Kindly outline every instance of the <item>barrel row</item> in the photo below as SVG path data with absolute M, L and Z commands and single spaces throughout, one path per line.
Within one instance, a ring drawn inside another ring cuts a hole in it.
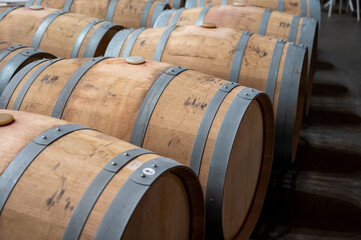
M 132 65 L 123 59 L 101 57 L 90 59 L 42 59 L 29 64 L 15 75 L 5 89 L 0 98 L 0 108 L 10 109 L 42 114 L 93 127 L 105 133 L 173 159 L 191 168 L 198 176 L 205 194 L 207 235 L 215 239 L 237 237 L 248 238 L 256 222 L 261 209 L 267 187 L 272 164 L 274 144 L 274 121 L 272 105 L 269 98 L 265 93 L 182 67 L 157 62 L 147 61 L 138 65 Z
M 310 104 L 312 86 L 313 82 L 314 69 L 317 51 L 318 26 L 317 21 L 312 18 L 301 17 L 297 15 L 293 15 L 256 7 L 215 6 L 217 7 L 208 6 L 203 8 L 181 9 L 177 10 L 173 9 L 162 12 L 155 23 L 154 27 L 164 27 L 174 25 L 182 26 L 191 25 L 201 25 L 205 23 L 213 23 L 217 26 L 231 28 L 238 31 L 245 30 L 274 38 L 296 43 L 301 44 L 308 48 L 308 80 L 306 84 L 307 93 L 306 104 L 306 113 L 308 113 Z M 307 85 L 310 85 L 309 89 Z
M 307 84 L 307 49 L 299 45 L 246 32 L 241 32 L 226 28 L 205 28 L 201 26 L 190 26 L 178 27 L 174 25 L 164 28 L 125 30 L 118 32 L 109 43 L 105 56 L 116 57 L 142 56 L 149 60 L 158 61 L 181 65 L 205 73 L 266 92 L 270 96 L 275 114 L 276 137 L 275 158 L 279 161 L 291 162 L 295 157 L 301 125 Z M 311 93 L 312 84 L 308 84 L 308 89 Z
M 2 40 L 18 43 L 20 38 L 22 44 L 41 49 L 61 57 L 90 57 L 103 55 L 110 40 L 115 33 L 124 28 L 120 26 L 103 20 L 97 19 L 83 15 L 68 12 L 64 10 L 59 10 L 47 8 L 42 9 L 23 7 L 13 7 L 2 11 L 0 14 L 0 31 Z
M 69 240 L 82 238 L 105 239 L 204 239 L 204 206 L 201 186 L 195 174 L 188 168 L 172 160 L 83 126 L 48 117 L 22 112 L 0 110 L 0 128 L 2 139 L 0 146 L 0 157 L 2 161 L 0 167 L 0 216 L 1 220 L 0 231 L 0 239 L 25 239 L 29 238 L 40 239 L 48 238 Z
M 208 1 L 202 0 L 186 0 L 185 8 L 192 8 L 210 6 L 232 5 L 237 6 L 253 6 L 275 10 L 280 12 L 284 12 L 289 13 L 295 15 L 299 15 L 303 17 L 309 17 L 313 18 L 317 20 L 319 25 L 321 24 L 321 6 L 319 0 L 206 0 Z
M 103 19 L 107 21 L 122 25 L 127 28 L 152 27 L 159 14 L 163 11 L 170 8 L 170 4 L 174 8 L 179 8 L 184 5 L 184 0 L 168 0 L 164 1 L 146 0 L 131 1 L 123 0 L 99 0 L 90 2 L 87 0 L 31 0 L 25 5 L 29 7 L 33 5 L 40 6 L 40 5 L 48 8 L 63 9 L 66 11 L 82 14 L 96 18 Z

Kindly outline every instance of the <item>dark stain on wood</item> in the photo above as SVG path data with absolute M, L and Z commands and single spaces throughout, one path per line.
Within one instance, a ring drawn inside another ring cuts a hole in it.
M 296 2 L 290 2 L 289 4 L 294 7 L 297 7 L 298 5 L 298 3 Z
M 268 52 L 264 51 L 266 50 L 262 50 L 258 47 L 253 47 L 255 46 L 251 47 L 251 50 L 257 53 L 261 59 L 262 58 L 268 56 Z
M 142 40 L 140 43 L 141 46 L 144 46 L 146 42 L 145 40 Z
M 188 97 L 186 101 L 184 102 L 184 106 L 190 106 L 194 108 L 200 108 L 202 111 L 208 104 L 204 102 L 199 102 L 199 99 L 197 103 L 197 98 L 194 98 L 192 101 L 191 97 Z
M 47 84 L 51 84 L 55 82 L 57 79 L 58 81 L 58 76 L 51 77 L 51 75 L 45 75 L 41 80 L 41 82 Z
M 53 170 L 54 171 L 59 167 L 60 163 L 59 161 L 54 167 Z
M 289 28 L 290 27 L 290 23 L 280 22 L 279 25 L 280 27 L 285 28 Z

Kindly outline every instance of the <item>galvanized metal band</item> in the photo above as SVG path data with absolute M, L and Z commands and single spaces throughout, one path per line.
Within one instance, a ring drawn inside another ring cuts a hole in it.
M 104 37 L 109 31 L 113 29 L 115 29 L 119 30 L 124 28 L 120 26 L 119 25 L 107 22 L 103 24 L 98 28 L 96 29 L 94 33 L 89 40 L 89 41 L 87 44 L 85 51 L 83 55 L 84 58 L 95 57 L 96 52 L 97 48 Z
M 190 8 L 196 8 L 197 6 L 197 0 L 184 0 L 186 1 L 185 4 L 185 8 L 189 9 Z
M 278 104 L 276 116 L 275 137 L 275 153 L 274 158 L 278 161 L 290 162 L 292 154 L 293 132 L 295 125 L 295 120 L 297 108 L 299 86 L 300 84 L 302 69 L 302 64 L 306 50 L 293 44 L 290 44 L 287 51 L 284 67 L 283 66 L 282 80 L 280 88 L 280 92 L 278 98 Z
M 49 61 L 49 59 L 41 59 L 43 60 L 38 60 L 31 63 L 27 65 L 14 75 L 14 76 L 4 90 L 0 98 L 0 109 L 6 109 L 13 94 L 18 85 L 21 81 L 33 68 L 42 63 L 46 61 Z
M 182 165 L 170 159 L 160 157 L 149 161 L 145 163 L 132 173 L 130 177 L 124 184 L 118 192 L 109 207 L 96 233 L 95 240 L 114 239 L 121 239 L 134 211 L 145 194 L 153 182 L 157 180 L 163 173 L 167 172 L 176 167 Z M 152 169 L 153 175 L 144 174 L 147 169 Z
M 142 146 L 148 125 L 152 114 L 158 101 L 165 89 L 172 80 L 176 76 L 182 72 L 189 69 L 181 67 L 177 67 L 173 67 L 168 69 L 157 78 L 152 85 L 143 101 L 134 124 L 133 130 L 131 135 L 130 142 L 131 143 L 140 147 Z
M 298 31 L 299 22 L 301 17 L 297 15 L 294 15 L 291 23 L 289 34 L 288 41 L 291 42 L 296 42 L 296 39 Z
M 175 25 L 171 25 L 173 26 L 169 26 L 163 33 L 159 40 L 155 50 L 154 53 L 153 57 L 153 61 L 161 61 L 162 55 L 166 44 L 168 40 L 170 35 L 177 26 Z
M 41 6 L 43 0 L 38 0 L 36 4 L 36 5 Z
M 73 0 L 66 0 L 65 4 L 63 9 L 66 11 L 70 11 L 71 5 L 72 7 Z
M 228 5 L 228 0 L 222 0 L 221 5 L 223 6 L 224 5 Z
M 177 10 L 174 9 L 170 9 L 163 11 L 158 17 L 153 27 L 153 28 L 157 28 L 164 27 L 168 26 L 169 19 L 173 12 Z
M 146 4 L 143 10 L 141 18 L 141 23 L 140 27 L 143 28 L 147 27 L 146 26 L 147 21 L 149 13 L 151 7 L 154 2 L 154 0 L 149 0 Z
M 9 13 L 14 10 L 20 8 L 20 6 L 14 6 L 16 7 L 12 7 L 7 9 L 0 13 L 0 21 Z
M 172 6 L 171 5 L 172 9 L 180 9 L 181 7 L 181 1 L 183 0 L 174 0 Z
M 308 1 L 309 5 L 309 17 L 312 18 L 316 19 L 318 23 L 319 29 L 321 25 L 321 5 L 319 0 L 310 0 Z M 320 34 L 320 31 L 319 32 Z
M 307 17 L 307 5 L 306 1 L 308 0 L 300 0 L 301 6 L 301 11 L 300 15 L 303 17 Z
M 121 51 L 125 42 L 128 37 L 134 30 L 135 29 L 125 29 L 123 30 L 118 32 L 111 40 L 108 46 L 104 55 L 104 56 L 109 57 L 119 57 Z
M 231 104 L 225 116 L 220 128 L 213 151 L 208 176 L 206 191 L 206 197 L 205 201 L 206 205 L 206 236 L 212 236 L 212 239 L 224 239 L 222 220 L 223 199 L 226 176 L 228 165 L 238 128 L 242 121 L 244 115 L 253 100 L 260 92 L 249 88 L 245 88 L 239 92 Z
M 171 20 L 169 25 L 176 25 L 181 14 L 185 9 L 186 8 L 182 8 L 178 10 L 177 10 L 175 14 L 173 16 Z
M 63 240 L 74 239 L 79 239 L 87 219 L 99 197 L 101 195 L 105 188 L 115 175 L 127 164 L 131 161 L 140 156 L 146 154 L 152 154 L 153 152 L 141 148 L 137 148 L 126 151 L 119 154 L 106 164 L 104 168 L 102 169 L 91 183 L 83 195 L 81 199 L 77 205 L 73 213 L 63 236 Z
M 266 35 L 266 32 L 270 16 L 272 12 L 272 10 L 270 9 L 265 9 L 263 14 L 262 17 L 259 28 L 258 34 L 263 35 L 263 36 Z
M 24 147 L 16 156 L 10 163 L 3 173 L 0 177 L 0 213 L 1 213 L 7 200 L 17 183 L 20 179 L 22 175 L 25 171 L 30 165 L 33 161 L 41 152 L 55 141 L 72 132 L 90 128 L 88 128 L 77 124 L 69 124 L 56 127 L 48 130 L 38 136 Z
M 202 8 L 205 7 L 205 0 L 198 0 L 198 5 L 199 9 L 201 6 Z
M 72 92 L 79 81 L 90 68 L 94 66 L 94 65 L 107 58 L 108 57 L 97 57 L 99 58 L 94 58 L 90 60 L 85 63 L 79 68 L 74 73 L 67 82 L 61 92 L 56 102 L 52 112 L 51 116 L 57 118 L 61 118 L 65 107 Z
M 221 86 L 212 99 L 208 105 L 204 114 L 201 122 L 194 142 L 190 160 L 189 167 L 195 172 L 198 177 L 199 173 L 203 155 L 205 146 L 211 126 L 217 113 L 219 108 L 223 102 L 223 101 L 230 91 L 239 85 L 233 82 L 228 82 Z
M 58 58 L 49 61 L 38 68 L 28 79 L 20 90 L 13 105 L 12 110 L 19 110 L 23 100 L 29 89 L 35 80 L 46 68 L 55 63 L 63 59 L 59 58 Z
M 27 7 L 32 6 L 35 0 L 28 0 L 26 4 L 24 5 Z
M 152 28 L 155 24 L 156 21 L 158 17 L 165 8 L 167 4 L 168 3 L 162 2 L 157 2 L 157 3 L 153 12 L 152 19 L 151 18 L 151 23 L 150 27 Z
M 33 38 L 31 46 L 34 48 L 39 48 L 42 38 L 47 29 L 50 25 L 55 19 L 63 14 L 68 13 L 68 12 L 69 11 L 62 10 L 54 12 L 44 19 L 44 20 L 40 25 L 37 30 Z
M 15 73 L 29 58 L 53 56 L 53 55 L 45 53 L 41 51 L 32 49 L 25 49 L 20 52 L 8 61 L 2 69 L 1 68 L 0 75 L 0 95 L 1 95 L 7 84 L 8 84 Z
M 312 18 L 308 18 L 304 17 L 302 21 L 300 33 L 298 43 L 303 45 L 308 48 L 308 77 L 310 77 L 310 71 L 313 48 L 314 39 L 316 36 L 317 21 Z M 307 90 L 308 88 L 308 82 L 307 80 L 306 89 Z
M 7 56 L 14 51 L 15 51 L 22 48 L 26 48 L 26 46 L 20 45 L 16 45 L 9 47 L 5 49 L 0 52 L 0 62 Z
M 229 77 L 229 81 L 236 82 L 237 84 L 239 77 L 239 76 L 241 69 L 244 53 L 246 49 L 249 38 L 251 37 L 253 33 L 247 32 L 247 31 L 242 34 L 235 50 L 231 69 Z
M 270 99 L 273 104 L 277 80 L 278 76 L 279 68 L 281 60 L 284 47 L 286 42 L 282 40 L 278 40 L 276 44 L 275 45 L 270 65 L 269 70 L 266 87 L 266 92 L 270 98 Z
M 97 19 L 90 22 L 90 23 L 85 26 L 79 34 L 76 40 L 71 53 L 71 58 L 75 58 L 78 57 L 78 54 L 81 47 L 85 38 L 89 32 L 93 27 L 99 23 L 103 22 L 105 20 L 99 19 Z
M 206 6 L 208 7 L 204 7 L 201 11 L 199 15 L 195 25 L 202 25 L 204 22 L 205 17 L 211 7 L 212 6 Z
M 125 44 L 124 50 L 122 56 L 124 58 L 129 57 L 135 42 L 138 37 L 145 29 L 146 28 L 141 28 L 136 30 L 135 30 L 129 38 L 126 45 Z
M 284 0 L 278 0 L 278 6 L 277 11 L 282 12 L 284 12 Z
M 113 17 L 115 10 L 116 7 L 118 3 L 118 0 L 110 0 L 110 2 L 109 2 L 106 14 L 105 20 L 111 22 L 112 22 Z

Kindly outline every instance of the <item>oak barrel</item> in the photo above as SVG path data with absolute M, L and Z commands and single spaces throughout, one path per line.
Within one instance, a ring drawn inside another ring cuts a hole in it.
M 55 58 L 55 56 L 45 52 L 34 49 L 21 45 L 14 45 L 10 42 L 5 41 L 1 41 L 0 44 L 0 96 L 3 91 L 13 76 L 21 69 L 25 66 L 37 60 L 44 58 Z
M 206 197 L 207 234 L 214 239 L 239 237 L 248 239 L 260 212 L 267 186 L 272 163 L 274 133 L 273 112 L 269 97 L 265 94 L 252 89 L 192 70 L 163 63 L 148 61 L 138 65 L 129 64 L 134 58 L 128 60 L 104 57 L 92 59 L 60 59 L 41 62 L 32 68 L 25 68 L 14 77 L 1 97 L 0 107 L 36 113 L 60 118 L 93 127 L 113 136 L 153 151 L 191 167 L 199 177 Z
M 280 12 L 284 12 L 289 13 L 295 15 L 299 15 L 303 17 L 309 17 L 313 18 L 317 20 L 319 25 L 321 25 L 321 6 L 319 0 L 206 0 L 208 1 L 200 0 L 186 0 L 185 7 L 188 8 L 192 8 L 208 6 L 232 5 L 240 7 L 245 6 L 253 6 L 271 9 L 276 10 Z
M 49 8 L 37 9 L 33 9 L 26 7 L 19 8 L 15 7 L 4 10 L 0 13 L 4 15 L 2 19 L 0 16 L 0 31 L 2 40 L 5 40 L 23 44 L 46 51 L 61 57 L 90 57 L 104 55 L 105 50 L 110 40 L 116 32 L 123 27 L 113 24 L 109 22 L 79 14 Z
M 84 126 L 44 116 L 23 112 L 0 110 L 0 128 L 2 140 L 0 147 L 0 239 L 7 239 L 46 239 L 129 239 L 192 239 L 196 240 L 204 238 L 204 209 L 202 189 L 197 177 L 189 168 L 174 161 Z M 12 115 L 16 121 L 2 121 Z
M 216 7 L 207 6 L 203 8 L 198 8 L 173 10 L 166 10 L 159 15 L 154 27 L 164 27 L 175 24 L 180 26 L 193 25 L 201 25 L 204 23 L 214 23 L 220 27 L 226 27 L 242 31 L 247 30 L 262 35 L 297 43 L 302 44 L 308 48 L 308 80 L 306 84 L 306 89 L 308 89 L 306 101 L 306 113 L 309 109 L 312 89 L 314 70 L 317 52 L 317 42 L 318 30 L 317 21 L 311 18 L 301 17 L 281 12 L 274 11 L 257 7 L 216 6 Z M 310 85 L 309 89 L 307 84 Z
M 275 160 L 289 162 L 294 160 L 297 148 L 299 134 L 301 126 L 307 76 L 307 50 L 297 45 L 247 32 L 242 32 L 226 28 L 207 28 L 200 26 L 186 26 L 178 27 L 174 25 L 167 28 L 140 29 L 136 30 L 126 30 L 118 32 L 110 42 L 105 55 L 115 57 L 142 56 L 148 59 L 176 64 L 225 79 L 266 92 L 273 102 L 276 121 L 276 141 Z
M 170 4 L 175 8 L 179 8 L 184 5 L 184 0 L 159 1 L 149 0 L 139 0 L 135 1 L 129 0 L 99 0 L 95 1 L 83 0 L 41 0 L 43 1 L 35 0 L 31 0 L 26 4 L 29 6 L 40 3 L 42 6 L 47 7 L 61 9 L 102 19 L 121 25 L 127 28 L 152 27 L 154 23 L 160 13 L 166 9 L 170 9 Z

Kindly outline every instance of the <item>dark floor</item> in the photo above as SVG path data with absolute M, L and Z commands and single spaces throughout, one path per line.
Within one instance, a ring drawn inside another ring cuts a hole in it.
M 319 41 L 319 52 L 315 75 L 313 95 L 309 117 L 304 119 L 300 142 L 295 165 L 285 170 L 274 168 L 268 193 L 262 213 L 251 239 L 265 239 L 320 240 L 361 239 L 361 22 L 357 22 L 354 16 L 344 14 L 339 16 L 336 8 L 330 20 L 324 12 L 322 18 L 321 35 Z

